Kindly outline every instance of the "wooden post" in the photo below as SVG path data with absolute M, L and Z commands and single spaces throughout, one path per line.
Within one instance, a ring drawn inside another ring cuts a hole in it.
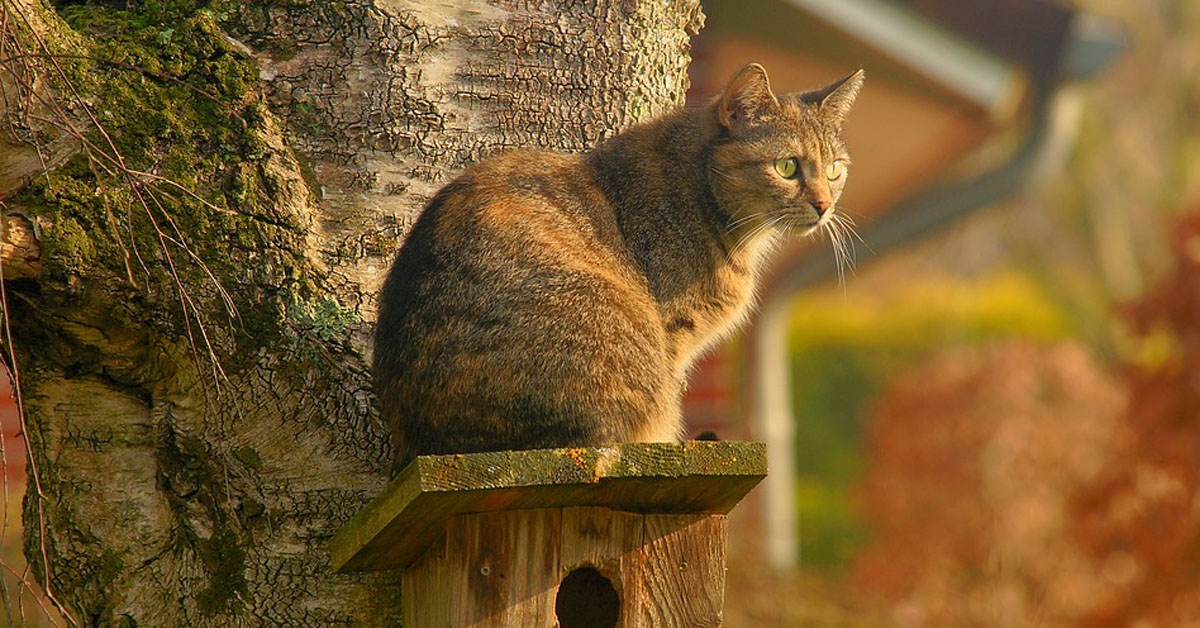
M 404 569 L 402 589 L 405 628 L 439 627 L 604 628 L 689 628 L 721 625 L 725 566 L 725 515 L 766 473 L 765 447 L 760 443 L 717 442 L 626 444 L 603 448 L 518 451 L 419 457 L 336 535 L 330 545 L 332 567 L 341 572 Z

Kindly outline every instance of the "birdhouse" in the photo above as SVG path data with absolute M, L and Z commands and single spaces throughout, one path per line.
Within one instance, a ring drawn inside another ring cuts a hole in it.
M 512 451 L 418 457 L 330 541 L 332 565 L 339 572 L 401 569 L 403 627 L 638 628 L 692 628 L 722 624 L 726 546 L 726 513 L 766 475 L 765 447 L 760 443 L 694 441 L 682 443 L 636 443 L 594 448 Z

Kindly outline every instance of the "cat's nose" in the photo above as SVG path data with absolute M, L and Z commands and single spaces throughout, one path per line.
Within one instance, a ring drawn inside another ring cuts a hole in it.
M 832 202 L 827 199 L 815 199 L 810 202 L 816 211 L 819 217 L 823 217 L 832 206 Z

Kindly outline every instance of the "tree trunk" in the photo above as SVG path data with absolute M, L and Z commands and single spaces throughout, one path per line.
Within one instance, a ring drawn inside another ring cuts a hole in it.
M 395 575 L 333 575 L 326 540 L 389 480 L 391 448 L 375 407 L 367 370 L 376 293 L 405 232 L 431 194 L 463 165 L 509 147 L 535 145 L 581 151 L 625 126 L 683 103 L 689 38 L 703 23 L 697 0 L 587 0 L 563 2 L 517 0 L 171 1 L 89 3 L 1 0 L 0 198 L 7 219 L 0 261 L 20 273 L 7 282 L 9 315 L 32 455 L 43 497 L 31 489 L 25 501 L 26 554 L 75 620 L 84 625 L 397 625 L 400 591 Z

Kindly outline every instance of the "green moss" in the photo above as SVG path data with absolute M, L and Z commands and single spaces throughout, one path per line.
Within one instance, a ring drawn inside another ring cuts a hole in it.
M 196 540 L 196 550 L 208 573 L 208 586 L 199 592 L 196 598 L 197 606 L 202 613 L 209 616 L 233 610 L 240 605 L 240 596 L 248 595 L 244 574 L 246 558 L 242 539 L 226 525 L 219 525 L 210 538 Z
M 217 25 L 223 3 L 163 1 L 139 3 L 137 10 L 118 10 L 106 5 L 82 4 L 61 8 L 63 18 L 89 45 L 80 58 L 62 59 L 65 76 L 82 96 L 101 126 L 89 129 L 88 139 L 102 154 L 78 157 L 28 188 L 16 202 L 51 226 L 44 235 L 47 283 L 108 285 L 134 274 L 133 288 L 145 288 L 147 323 L 168 327 L 162 332 L 181 337 L 185 315 L 179 303 L 174 273 L 202 312 L 221 313 L 220 288 L 229 293 L 243 317 L 233 338 L 253 338 L 259 343 L 288 324 L 284 311 L 287 301 L 310 293 L 309 262 L 301 253 L 304 249 L 305 225 L 278 201 L 287 184 L 272 176 L 269 115 L 257 90 L 257 66 L 227 44 Z M 344 331 L 348 325 L 342 310 L 317 303 L 309 319 L 321 338 Z M 129 169 L 169 179 L 170 184 L 144 175 L 124 176 L 112 165 L 117 155 Z M 153 312 L 166 312 L 172 316 L 152 321 Z M 227 355 L 236 354 L 236 347 L 225 347 Z M 263 295 L 261 285 L 273 287 Z
M 55 264 L 65 268 L 86 268 L 90 266 L 96 255 L 96 246 L 87 232 L 74 217 L 66 217 L 54 224 L 46 239 L 48 243 L 46 257 Z
M 42 73 L 67 110 L 99 123 L 81 126 L 95 151 L 75 157 L 26 188 L 12 203 L 39 220 L 45 259 L 37 309 L 102 310 L 139 341 L 133 345 L 167 365 L 154 365 L 104 364 L 105 373 L 119 373 L 123 386 L 162 380 L 174 367 L 193 363 L 177 349 L 187 320 L 177 286 L 182 285 L 211 328 L 223 322 L 220 289 L 229 293 L 241 317 L 218 335 L 221 363 L 231 375 L 257 359 L 255 351 L 240 351 L 239 343 L 268 346 L 299 324 L 323 339 L 345 333 L 355 317 L 335 301 L 312 297 L 311 264 L 305 254 L 307 222 L 286 199 L 297 194 L 278 174 L 291 160 L 273 152 L 275 127 L 258 91 L 258 67 L 226 42 L 217 26 L 221 3 L 174 0 L 144 0 L 123 11 L 106 4 L 76 4 L 59 9 L 72 30 L 46 38 L 62 70 Z M 253 448 L 238 449 L 233 460 L 214 457 L 200 437 L 181 435 L 163 444 L 157 431 L 137 436 L 156 440 L 161 494 L 169 501 L 179 536 L 171 551 L 194 551 L 204 566 L 205 585 L 195 601 L 207 616 L 234 612 L 248 594 L 244 574 L 253 536 L 241 527 L 241 518 L 262 516 L 266 507 L 254 500 L 243 500 L 240 513 L 232 507 L 222 465 L 231 464 L 259 470 L 263 462 Z M 56 505 L 51 551 L 68 567 L 54 575 L 57 587 L 101 625 L 116 625 L 103 595 L 129 567 L 88 533 L 87 515 Z M 43 362 L 101 364 L 83 340 L 56 343 L 53 357 L 43 347 L 32 350 Z M 35 529 L 26 538 L 32 554 L 40 540 Z M 51 486 L 52 494 L 69 496 L 72 486 Z M 63 331 L 48 324 L 31 337 Z M 290 305 L 304 303 L 303 314 L 293 318 Z M 27 325 L 50 319 L 24 316 Z M 41 436 L 30 438 L 37 456 Z M 134 173 L 120 173 L 117 160 Z
M 247 467 L 258 471 L 262 470 L 262 460 L 258 452 L 251 447 L 247 446 L 239 447 L 235 452 L 235 456 L 241 463 Z
M 328 297 L 322 297 L 313 301 L 295 300 L 289 309 L 291 321 L 300 330 L 309 331 L 319 338 L 325 341 L 332 341 L 342 336 L 358 319 L 356 313 L 352 310 L 343 306 L 333 299 Z

